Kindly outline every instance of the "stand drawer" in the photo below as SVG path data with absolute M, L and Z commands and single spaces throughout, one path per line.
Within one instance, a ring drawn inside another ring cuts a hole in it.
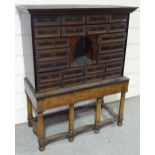
M 103 73 L 98 73 L 96 74 L 92 74 L 91 76 L 89 75 L 85 76 L 85 82 L 88 83 L 92 82 L 101 81 L 103 78 Z
M 35 40 L 35 45 L 36 49 L 43 49 L 56 48 L 69 47 L 69 38 L 53 38 L 51 39 L 43 39 Z
M 121 70 L 123 67 L 123 61 L 118 61 L 114 62 L 108 63 L 106 65 L 106 71 L 112 71 Z

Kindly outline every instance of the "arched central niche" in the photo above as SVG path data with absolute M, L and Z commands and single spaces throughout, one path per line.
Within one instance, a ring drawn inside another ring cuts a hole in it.
M 96 53 L 93 42 L 89 37 L 81 36 L 83 37 L 79 37 L 76 42 L 75 41 L 74 48 L 72 50 L 72 66 L 79 66 L 90 65 L 96 63 Z

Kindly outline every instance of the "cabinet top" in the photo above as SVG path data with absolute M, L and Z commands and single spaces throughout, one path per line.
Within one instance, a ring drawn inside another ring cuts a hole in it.
M 104 11 L 105 13 L 108 12 L 127 12 L 129 13 L 137 9 L 138 7 L 127 6 L 111 5 L 18 5 L 17 8 L 22 9 L 27 9 L 31 14 L 42 13 L 51 13 L 53 12 L 57 13 L 61 12 L 65 12 L 69 13 L 73 11 L 80 11 L 100 12 Z M 76 12 L 78 13 L 80 12 Z

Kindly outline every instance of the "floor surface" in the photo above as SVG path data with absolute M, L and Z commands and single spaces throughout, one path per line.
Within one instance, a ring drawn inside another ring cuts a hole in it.
M 139 97 L 137 97 L 126 100 L 123 125 L 122 127 L 118 127 L 116 123 L 106 126 L 101 129 L 99 134 L 96 134 L 92 131 L 81 134 L 76 137 L 73 143 L 69 143 L 67 139 L 61 140 L 48 144 L 44 152 L 39 152 L 38 148 L 37 137 L 32 133 L 32 128 L 28 127 L 26 123 L 15 126 L 16 136 L 16 155 L 139 155 L 140 153 L 139 149 L 140 145 L 139 143 L 140 139 L 140 126 L 139 119 L 140 111 L 139 113 L 140 105 Z M 48 135 L 59 132 L 68 131 L 68 118 L 64 114 L 60 116 L 56 117 L 49 120 L 45 121 L 46 131 L 46 135 Z M 94 122 L 94 116 L 95 112 L 93 109 L 87 111 L 75 114 L 75 128 L 84 125 Z M 117 102 L 112 103 L 107 104 L 116 111 L 118 106 Z M 102 120 L 110 116 L 106 113 L 102 113 Z

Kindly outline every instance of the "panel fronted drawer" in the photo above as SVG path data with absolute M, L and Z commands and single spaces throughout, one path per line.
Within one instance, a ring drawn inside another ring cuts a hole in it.
M 87 30 L 87 34 L 95 34 L 106 33 L 107 31 L 107 24 L 102 24 L 100 25 L 88 25 L 87 28 L 86 32 Z
M 61 71 L 57 71 L 55 72 L 41 73 L 37 74 L 37 79 L 38 83 L 49 82 L 53 81 L 60 80 L 62 79 L 62 75 Z
M 122 32 L 122 33 L 106 34 L 99 35 L 98 42 L 99 43 L 104 43 L 117 42 L 121 42 L 122 40 L 122 42 L 126 40 L 126 32 Z
M 65 15 L 67 16 L 63 16 L 62 19 L 62 25 L 78 25 L 85 24 L 85 16 L 81 15 Z
M 52 38 L 50 39 L 41 39 L 35 40 L 35 43 L 36 49 L 43 49 L 56 48 L 69 47 L 69 38 Z
M 85 35 L 85 27 L 83 26 L 68 26 L 66 27 L 62 27 L 62 36 L 78 36 Z
M 62 88 L 62 81 L 56 81 L 58 80 L 46 83 L 39 83 L 38 86 L 38 90 L 39 92 L 43 92 L 52 90 Z
M 56 37 L 60 36 L 60 28 L 58 27 L 36 27 L 35 30 L 35 38 L 42 38 L 47 37 L 45 38 L 52 37 Z
M 86 24 L 99 24 L 108 22 L 108 15 L 102 14 L 99 14 L 95 15 L 87 15 L 86 18 Z
M 121 70 L 123 67 L 123 61 L 114 61 L 116 62 L 107 63 L 106 66 L 106 71 L 112 71 Z
M 109 24 L 108 28 L 108 32 L 125 32 L 127 28 L 127 23 L 111 23 L 113 24 Z
M 100 54 L 105 53 L 110 53 L 119 51 L 123 51 L 124 49 L 125 43 L 123 42 L 114 42 L 116 43 L 112 43 L 100 44 L 98 46 L 98 51 Z
M 37 64 L 37 71 L 40 72 L 50 71 L 54 70 L 58 70 L 63 69 L 69 67 L 70 64 L 68 59 L 64 59 L 64 60 L 55 61 L 43 62 Z
M 86 75 L 90 75 L 91 76 L 93 74 L 99 73 L 103 73 L 105 70 L 105 65 L 103 64 L 99 65 L 95 65 L 87 66 L 85 68 L 85 73 Z
M 128 14 L 111 14 L 109 17 L 109 22 L 127 22 L 128 18 Z
M 96 73 L 98 74 L 86 75 L 85 78 L 85 82 L 87 83 L 99 81 L 103 79 L 103 73 Z
M 83 67 L 73 67 L 75 68 L 65 69 L 63 72 L 63 78 L 68 78 L 72 77 L 83 76 L 84 75 L 84 71 Z
M 56 60 L 65 59 L 69 59 L 69 53 L 70 49 L 68 48 L 64 48 L 60 49 L 55 49 L 41 50 L 37 50 L 36 53 L 36 61 L 39 62 L 43 61 Z
M 83 84 L 85 80 L 84 76 L 80 77 L 77 77 L 64 79 L 63 82 L 63 87 L 74 86 L 78 86 L 79 84 Z
M 124 57 L 124 52 L 122 51 L 118 51 L 120 52 L 108 53 L 100 55 L 98 55 L 98 62 L 100 63 L 104 63 L 116 61 L 122 61 Z
M 115 71 L 110 71 L 105 73 L 104 75 L 105 79 L 114 78 L 121 77 L 122 75 L 122 70 L 117 70 Z
M 34 26 L 47 26 L 60 25 L 60 17 L 59 16 L 51 15 L 47 15 L 45 16 L 38 16 L 34 17 Z

